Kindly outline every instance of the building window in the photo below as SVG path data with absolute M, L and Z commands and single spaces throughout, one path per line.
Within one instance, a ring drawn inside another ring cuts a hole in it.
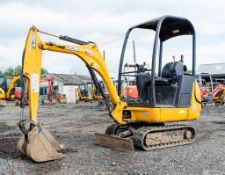
M 43 96 L 47 95 L 47 87 L 40 87 L 40 95 Z

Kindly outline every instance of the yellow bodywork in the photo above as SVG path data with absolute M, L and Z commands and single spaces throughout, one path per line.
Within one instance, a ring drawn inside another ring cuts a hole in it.
M 19 81 L 20 77 L 21 76 L 13 76 L 11 80 L 10 85 L 7 90 L 7 92 L 6 92 L 2 89 L 0 87 L 0 99 L 14 99 L 15 97 L 14 93 L 13 95 L 12 92 L 13 88 L 14 88 L 16 83 Z
M 89 43 L 85 45 L 71 44 L 71 45 L 55 43 L 51 42 L 45 42 L 41 41 L 37 28 L 33 27 L 29 31 L 25 46 L 23 70 L 23 74 L 28 77 L 28 85 L 30 108 L 30 118 L 32 122 L 37 122 L 38 97 L 39 95 L 40 78 L 42 58 L 42 51 L 46 50 L 68 54 L 72 54 L 76 56 L 82 60 L 86 65 L 90 67 L 98 73 L 104 82 L 111 98 L 113 105 L 113 109 L 110 114 L 110 115 L 115 122 L 119 124 L 126 124 L 130 122 L 149 122 L 147 123 L 156 122 L 169 122 L 191 120 L 197 119 L 199 117 L 201 109 L 200 98 L 200 91 L 198 86 L 196 82 L 194 82 L 192 90 L 192 94 L 190 107 L 186 108 L 166 107 L 153 107 L 155 108 L 133 107 L 129 106 L 126 102 L 121 101 L 114 86 L 110 76 L 104 59 L 97 46 L 93 43 Z M 131 112 L 131 118 L 128 120 L 123 119 L 123 110 L 127 110 Z
M 0 99 L 4 99 L 5 97 L 5 92 L 1 87 L 0 89 Z

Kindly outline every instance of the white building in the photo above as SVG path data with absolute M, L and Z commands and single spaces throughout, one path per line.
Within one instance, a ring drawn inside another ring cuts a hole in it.
M 54 78 L 54 88 L 56 88 L 60 94 L 65 94 L 67 98 L 67 103 L 76 103 L 77 100 L 76 89 L 80 83 L 87 83 L 92 82 L 91 77 L 86 75 L 68 74 L 46 74 L 41 77 L 49 77 L 53 76 Z M 40 83 L 40 98 L 42 99 L 47 97 L 48 80 Z

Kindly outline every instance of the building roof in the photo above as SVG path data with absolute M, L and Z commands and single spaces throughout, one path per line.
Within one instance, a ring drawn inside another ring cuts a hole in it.
M 197 72 L 200 73 L 208 73 L 212 75 L 221 75 L 219 74 L 223 75 L 222 74 L 224 75 L 225 73 L 225 63 L 214 63 L 210 64 L 203 64 L 199 65 Z
M 54 77 L 57 81 L 61 82 L 65 85 L 77 85 L 81 83 L 87 83 L 92 82 L 92 80 L 90 76 L 86 75 L 69 74 L 59 74 L 53 73 L 49 73 L 44 75 L 45 76 L 54 76 Z

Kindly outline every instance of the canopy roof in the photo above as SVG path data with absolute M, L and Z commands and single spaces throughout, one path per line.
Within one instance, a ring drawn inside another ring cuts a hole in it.
M 171 38 L 182 35 L 190 35 L 195 34 L 194 28 L 191 22 L 185 18 L 183 18 L 172 16 L 162 16 L 164 17 L 157 18 L 153 20 L 137 25 L 130 28 L 130 30 L 131 30 L 135 28 L 139 28 L 148 29 L 156 31 L 158 24 L 161 25 L 159 36 L 159 38 L 162 42 Z

